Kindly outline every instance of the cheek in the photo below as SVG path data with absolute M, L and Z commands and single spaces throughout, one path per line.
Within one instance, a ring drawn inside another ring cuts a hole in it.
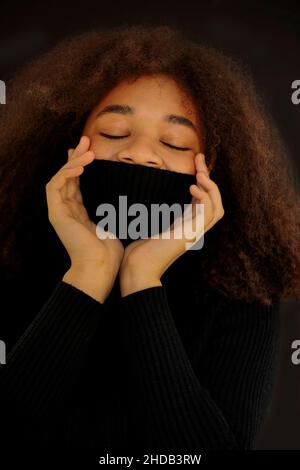
M 190 174 L 196 174 L 195 166 L 194 161 L 194 154 L 187 154 L 185 155 L 184 153 L 181 155 L 169 157 L 164 159 L 166 167 L 171 171 L 173 171 Z
M 89 136 L 90 138 L 90 145 L 89 149 L 93 151 L 95 154 L 96 158 L 107 159 L 112 159 L 115 152 L 114 146 L 109 142 L 104 142 L 103 139 L 99 139 L 99 137 L 95 135 Z

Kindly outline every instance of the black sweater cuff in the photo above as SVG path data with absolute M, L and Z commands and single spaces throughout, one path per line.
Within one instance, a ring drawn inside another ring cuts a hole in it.
M 50 296 L 34 319 L 7 356 L 7 363 L 0 368 L 0 383 L 1 395 L 4 401 L 9 400 L 20 410 L 41 411 L 62 404 L 66 394 L 71 388 L 72 384 L 80 372 L 88 351 L 88 347 L 104 312 L 104 306 L 82 291 L 63 281 L 59 281 Z

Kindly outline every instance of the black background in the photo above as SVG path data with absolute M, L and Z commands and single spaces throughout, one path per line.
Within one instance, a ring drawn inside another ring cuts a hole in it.
M 4 0 L 0 6 L 0 79 L 6 81 L 17 73 L 23 64 L 50 48 L 63 38 L 91 29 L 125 24 L 174 25 L 195 41 L 203 41 L 222 50 L 238 60 L 251 72 L 258 88 L 283 136 L 286 147 L 286 156 L 293 168 L 293 173 L 298 191 L 300 187 L 300 105 L 294 105 L 291 100 L 291 85 L 294 80 L 300 80 L 300 1 L 231 1 L 227 0 L 199 1 L 154 1 L 148 2 L 91 0 L 83 2 L 49 0 L 45 3 L 40 1 L 18 2 Z M 291 361 L 291 344 L 294 339 L 300 339 L 300 302 L 290 299 L 281 304 L 281 348 L 279 373 L 271 412 L 262 429 L 257 444 L 257 449 L 300 449 L 300 365 L 293 365 Z

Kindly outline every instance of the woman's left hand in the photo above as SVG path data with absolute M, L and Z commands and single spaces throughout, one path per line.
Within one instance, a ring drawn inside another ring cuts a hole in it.
M 200 153 L 195 156 L 196 179 L 197 183 L 190 186 L 190 192 L 192 197 L 190 206 L 184 211 L 184 215 L 176 219 L 170 228 L 170 234 L 167 239 L 159 238 L 151 238 L 136 240 L 126 247 L 120 269 L 120 287 L 122 297 L 134 292 L 150 287 L 158 286 L 162 285 L 160 279 L 163 274 L 173 263 L 178 258 L 202 237 L 216 222 L 222 218 L 224 214 L 224 210 L 219 189 L 216 183 L 210 179 L 208 169 L 206 165 L 204 155 Z M 185 237 L 187 222 L 192 232 L 195 236 L 192 241 Z M 174 238 L 174 232 L 184 227 L 181 238 Z M 196 217 L 204 208 L 204 213 L 202 217 Z

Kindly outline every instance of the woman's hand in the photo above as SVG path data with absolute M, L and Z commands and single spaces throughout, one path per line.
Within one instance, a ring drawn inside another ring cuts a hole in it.
M 205 163 L 205 159 L 203 154 L 197 154 L 195 157 L 196 179 L 197 183 L 190 186 L 190 192 L 192 197 L 190 207 L 184 211 L 189 211 L 188 223 L 195 237 L 195 241 L 191 241 L 184 236 L 186 232 L 186 222 L 183 229 L 181 238 L 175 238 L 174 234 L 182 225 L 185 220 L 185 215 L 175 220 L 170 229 L 170 235 L 168 239 L 158 238 L 151 238 L 134 241 L 126 248 L 120 270 L 120 282 L 121 294 L 123 297 L 136 291 L 151 287 L 162 285 L 160 279 L 163 274 L 173 262 L 183 254 L 190 246 L 198 241 L 216 222 L 222 218 L 224 214 L 224 210 L 220 193 L 217 184 L 210 179 L 208 169 Z M 199 224 L 199 220 L 196 216 L 203 208 L 202 203 L 204 206 L 204 216 L 199 218 L 204 222 Z
M 67 162 L 51 179 L 46 186 L 46 191 L 49 220 L 70 256 L 71 266 L 62 280 L 69 283 L 82 290 L 97 300 L 103 303 L 110 292 L 119 269 L 124 252 L 123 244 L 116 238 L 99 239 L 96 234 L 96 226 L 89 218 L 83 203 L 79 183 L 79 176 L 84 172 L 84 166 L 92 162 L 95 157 L 94 152 L 89 150 L 90 140 L 87 136 L 82 136 L 79 143 L 75 149 L 69 149 Z

